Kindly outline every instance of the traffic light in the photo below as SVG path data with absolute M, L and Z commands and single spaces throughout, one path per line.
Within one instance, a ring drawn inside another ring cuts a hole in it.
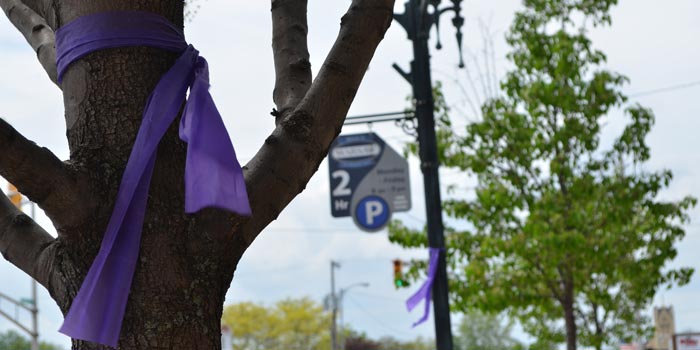
M 394 284 L 396 288 L 406 287 L 410 285 L 409 284 L 403 277 L 402 267 L 403 263 L 400 259 L 396 259 L 394 261 L 393 259 L 394 273 Z
M 20 194 L 15 186 L 11 184 L 8 184 L 8 197 L 13 204 L 18 208 L 21 209 L 22 195 Z

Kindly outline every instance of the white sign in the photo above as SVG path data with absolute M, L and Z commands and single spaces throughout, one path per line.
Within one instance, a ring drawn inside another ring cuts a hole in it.
M 679 334 L 674 336 L 675 342 L 676 343 L 674 349 L 677 350 L 700 350 L 700 334 Z
M 332 148 L 331 157 L 338 160 L 342 160 L 351 158 L 368 157 L 373 157 L 377 156 L 381 153 L 381 149 L 380 145 L 376 144 L 367 144 L 363 145 L 340 147 Z

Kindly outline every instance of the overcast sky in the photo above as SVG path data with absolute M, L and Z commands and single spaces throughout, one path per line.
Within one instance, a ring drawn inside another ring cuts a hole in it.
M 407 251 L 388 242 L 386 231 L 370 234 L 355 230 L 351 218 L 335 219 L 330 216 L 328 172 L 325 161 L 306 189 L 254 243 L 242 259 L 226 299 L 227 303 L 246 301 L 272 303 L 283 298 L 310 296 L 320 302 L 330 288 L 330 259 L 340 261 L 336 284 L 340 288 L 360 282 L 370 282 L 369 288 L 357 287 L 348 292 L 345 302 L 345 322 L 373 337 L 388 335 L 403 339 L 434 335 L 432 320 L 414 329 L 409 326 L 420 317 L 420 310 L 410 314 L 405 311 L 404 301 L 416 287 L 398 291 L 393 288 L 391 259 L 427 258 L 427 251 Z M 662 2 L 650 0 L 626 0 L 613 10 L 613 26 L 592 32 L 594 44 L 608 55 L 608 68 L 627 75 L 632 81 L 624 90 L 634 96 L 629 103 L 638 102 L 655 110 L 657 122 L 648 140 L 653 151 L 648 170 L 671 169 L 675 176 L 670 188 L 662 194 L 664 199 L 678 199 L 689 194 L 700 196 L 700 163 L 698 131 L 700 127 L 700 85 L 649 94 L 638 94 L 663 88 L 700 81 L 700 20 L 700 2 L 696 0 L 671 0 Z M 250 159 L 275 126 L 269 113 L 272 108 L 273 71 L 269 3 L 265 1 L 244 1 L 209 0 L 201 2 L 201 10 L 186 27 L 187 38 L 210 63 L 213 96 L 224 118 L 242 164 Z M 65 159 L 68 155 L 61 92 L 46 78 L 32 51 L 5 17 L 0 18 L 0 115 L 26 136 Z M 402 28 L 394 22 L 379 48 L 350 111 L 350 115 L 398 111 L 405 107 L 409 86 L 390 66 L 395 62 L 407 69 L 411 56 L 411 47 Z M 496 74 L 500 78 L 508 67 L 503 36 L 520 2 L 516 0 L 464 1 L 465 47 L 477 53 L 484 46 L 477 20 L 487 23 L 494 34 Z M 448 104 L 454 106 L 457 125 L 474 119 L 456 81 L 466 84 L 466 73 L 456 69 L 458 58 L 450 21 L 444 19 L 441 31 L 444 49 L 433 53 L 433 78 L 444 82 Z M 314 73 L 319 68 L 337 33 L 341 17 L 350 2 L 334 0 L 311 1 L 309 5 L 309 43 Z M 675 307 L 677 330 L 700 329 L 700 277 L 696 274 L 688 286 L 661 291 L 654 300 L 654 305 L 669 304 Z M 69 347 L 69 340 L 57 332 L 62 320 L 60 312 L 43 288 L 39 298 L 41 339 Z M 687 226 L 687 236 L 678 246 L 679 254 L 671 266 L 700 267 L 700 210 L 696 208 L 690 213 L 695 220 Z M 16 298 L 29 297 L 30 279 L 5 260 L 0 260 L 0 292 Z M 413 210 L 394 215 L 411 226 L 422 227 L 425 218 L 422 183 L 417 161 L 411 158 Z M 370 128 L 398 150 L 412 138 L 390 123 Z M 623 128 L 626 119 L 617 110 L 607 118 L 604 139 L 611 139 Z M 451 183 L 466 184 L 469 180 L 459 174 L 445 173 L 442 179 L 443 187 Z M 344 133 L 367 132 L 368 126 L 345 127 Z M 8 321 L 0 318 L 0 331 L 16 328 Z M 47 219 L 40 216 L 39 221 L 48 231 L 54 232 Z M 403 11 L 403 2 L 398 2 L 395 11 Z

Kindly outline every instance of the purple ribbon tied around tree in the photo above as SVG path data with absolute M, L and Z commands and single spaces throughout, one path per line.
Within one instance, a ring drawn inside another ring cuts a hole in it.
M 122 177 L 113 212 L 105 233 L 99 252 L 69 310 L 60 331 L 70 337 L 116 347 L 117 345 L 138 255 L 149 187 L 155 163 L 158 144 L 168 128 L 178 115 L 189 88 L 189 93 L 179 126 L 179 137 L 188 144 L 185 171 L 185 212 L 194 213 L 205 207 L 214 207 L 249 216 L 251 212 L 242 171 L 224 124 L 209 92 L 208 64 L 192 46 L 186 43 L 183 32 L 162 16 L 151 13 L 130 11 L 100 13 L 78 18 L 58 29 L 56 33 L 57 66 L 59 83 L 71 63 L 94 51 L 127 46 L 147 46 L 180 53 L 180 57 L 162 77 L 148 99 L 139 131 Z
M 414 327 L 424 322 L 428 319 L 431 299 L 432 287 L 437 269 L 439 254 L 444 249 L 429 247 L 429 262 L 427 279 L 416 293 L 415 293 L 406 301 L 406 305 L 409 312 L 413 310 L 421 301 L 424 301 L 424 313 L 422 317 L 411 326 Z

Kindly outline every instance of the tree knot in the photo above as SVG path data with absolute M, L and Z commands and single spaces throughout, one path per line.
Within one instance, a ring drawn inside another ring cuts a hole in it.
M 307 112 L 302 110 L 296 110 L 281 122 L 282 127 L 289 136 L 296 141 L 306 143 L 310 142 L 311 134 L 311 130 L 313 123 L 313 116 Z

